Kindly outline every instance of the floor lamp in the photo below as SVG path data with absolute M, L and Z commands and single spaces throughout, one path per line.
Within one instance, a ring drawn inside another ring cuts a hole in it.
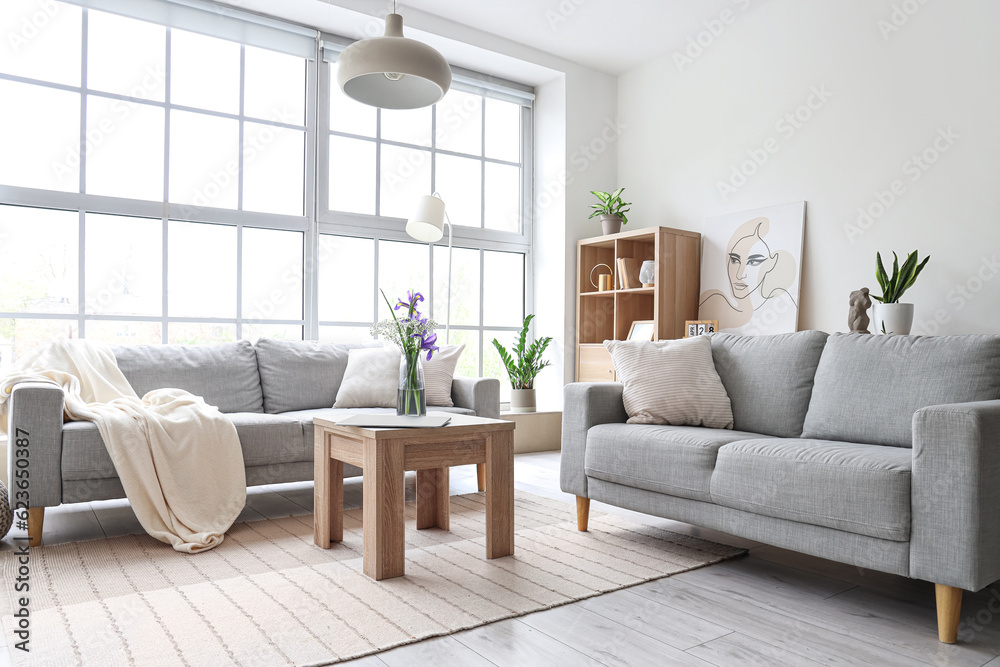
M 452 225 L 446 211 L 445 204 L 436 191 L 432 196 L 424 195 L 419 198 L 415 212 L 408 220 L 405 229 L 406 233 L 412 238 L 419 241 L 430 243 L 435 243 L 443 237 L 444 225 L 448 226 L 448 280 L 447 284 L 448 304 L 446 316 L 446 343 L 450 343 L 451 278 L 452 262 Z

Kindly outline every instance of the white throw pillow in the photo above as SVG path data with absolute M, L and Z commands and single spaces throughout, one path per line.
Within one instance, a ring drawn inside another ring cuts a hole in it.
M 429 406 L 450 407 L 454 405 L 451 395 L 453 379 L 459 358 L 464 350 L 465 344 L 460 345 L 442 346 L 440 350 L 434 353 L 429 361 L 424 358 L 423 365 L 425 384 L 426 403 Z
M 713 428 L 733 429 L 733 418 L 730 400 L 714 364 L 710 339 L 706 335 L 693 338 L 653 342 L 643 341 L 605 341 L 604 345 L 609 350 L 618 379 L 624 385 L 623 400 L 629 423 L 703 426 Z
M 348 362 L 333 408 L 364 408 L 379 407 L 394 408 L 397 404 L 401 351 L 396 347 L 387 346 L 378 348 L 357 348 L 349 350 Z

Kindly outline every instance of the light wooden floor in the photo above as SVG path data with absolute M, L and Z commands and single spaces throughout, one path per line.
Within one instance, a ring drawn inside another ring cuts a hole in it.
M 861 569 L 795 553 L 684 524 L 663 520 L 594 503 L 591 511 L 616 512 L 672 530 L 749 548 L 750 556 L 571 604 L 440 638 L 431 639 L 344 664 L 371 667 L 422 665 L 446 666 L 637 665 L 695 664 L 700 665 L 983 665 L 1000 666 L 1000 585 L 964 597 L 962 643 L 947 647 L 936 640 L 933 585 Z M 47 510 L 44 539 L 47 544 L 140 532 L 140 526 L 125 501 L 104 501 Z M 311 513 L 313 494 L 311 482 L 252 488 L 242 520 Z M 567 520 L 574 518 L 573 498 L 558 491 L 559 452 L 518 455 L 515 460 L 516 487 L 534 493 L 567 500 Z M 476 491 L 475 468 L 469 465 L 451 470 L 452 494 Z M 361 505 L 361 479 L 345 482 L 345 503 Z M 407 479 L 407 497 L 413 498 L 412 472 Z M 0 645 L 0 666 L 8 661 L 7 651 Z M 0 552 L 12 549 L 9 541 L 0 544 Z

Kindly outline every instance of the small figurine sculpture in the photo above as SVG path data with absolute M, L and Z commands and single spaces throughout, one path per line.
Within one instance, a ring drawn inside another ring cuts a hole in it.
M 855 333 L 870 334 L 868 327 L 870 323 L 870 319 L 867 313 L 872 304 L 869 294 L 869 288 L 865 287 L 859 290 L 853 291 L 850 296 L 849 327 L 851 333 Z

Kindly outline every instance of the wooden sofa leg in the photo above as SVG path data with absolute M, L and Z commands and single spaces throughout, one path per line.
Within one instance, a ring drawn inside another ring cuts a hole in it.
M 485 463 L 478 463 L 477 466 L 477 473 L 478 491 L 482 492 L 485 491 L 486 468 Z
M 28 525 L 28 541 L 29 547 L 37 547 L 42 545 L 42 534 L 43 528 L 45 507 L 37 507 L 27 509 L 28 515 L 27 523 Z
M 590 503 L 590 499 L 578 496 L 576 498 L 577 508 L 578 530 L 585 533 L 588 529 Z
M 956 643 L 957 638 L 963 589 L 939 584 L 935 584 L 939 639 L 941 642 L 951 644 Z

